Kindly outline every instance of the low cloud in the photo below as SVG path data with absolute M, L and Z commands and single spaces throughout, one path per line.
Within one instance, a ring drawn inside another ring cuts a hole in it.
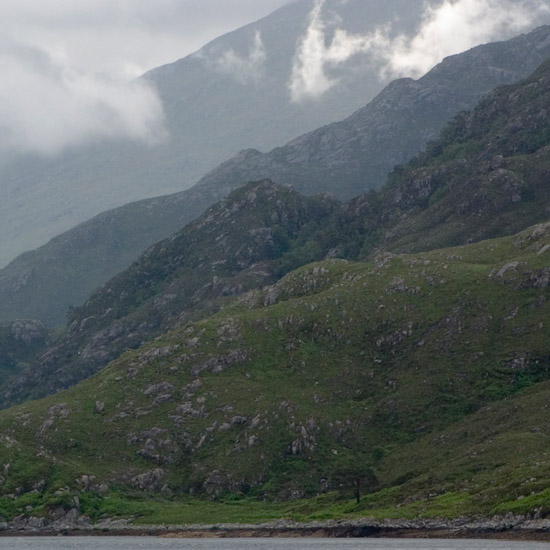
M 361 35 L 351 34 L 340 28 L 335 29 L 329 41 L 323 10 L 326 0 L 317 0 L 311 12 L 308 28 L 300 41 L 295 57 L 289 88 L 293 102 L 319 97 L 339 83 L 339 79 L 330 75 L 330 70 L 359 54 L 368 55 L 381 66 L 380 75 L 381 80 L 403 76 L 418 77 L 424 74 L 448 55 L 456 54 L 482 43 L 509 38 L 523 31 L 529 30 L 537 25 L 540 17 L 550 15 L 550 8 L 545 0 L 425 0 L 423 19 L 415 35 L 409 36 L 392 33 L 391 24 L 376 28 L 373 32 Z
M 378 38 L 377 34 L 364 36 L 351 34 L 341 29 L 336 29 L 331 41 L 327 46 L 326 28 L 323 16 L 323 8 L 326 0 L 317 0 L 311 13 L 308 27 L 300 42 L 294 61 L 292 74 L 289 84 L 290 93 L 293 101 L 299 101 L 309 97 L 319 97 L 337 84 L 338 80 L 327 75 L 327 68 L 339 65 L 358 53 L 370 51 Z
M 58 64 L 43 50 L 4 43 L 0 57 L 0 71 L 3 77 L 0 87 L 0 151 L 4 153 L 29 152 L 45 155 L 53 155 L 68 147 L 104 138 L 127 138 L 151 142 L 161 139 L 163 135 L 163 114 L 161 104 L 154 91 L 141 83 L 113 79 L 103 75 L 82 72 L 76 68 Z
M 247 56 L 240 55 L 231 49 L 223 53 L 223 55 L 216 60 L 215 64 L 218 71 L 222 73 L 231 75 L 243 84 L 261 79 L 264 72 L 264 66 L 266 58 L 266 53 L 261 34 L 258 30 L 255 34 L 253 43 Z

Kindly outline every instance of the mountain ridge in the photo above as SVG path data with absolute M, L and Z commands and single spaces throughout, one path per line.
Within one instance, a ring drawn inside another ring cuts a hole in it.
M 180 232 L 150 248 L 139 260 L 71 313 L 71 327 L 1 395 L 4 401 L 72 386 L 57 394 L 0 411 L 0 490 L 0 511 L 14 525 L 48 524 L 62 518 L 92 522 L 112 516 L 184 524 L 199 509 L 234 518 L 288 517 L 313 519 L 370 516 L 381 518 L 467 518 L 514 514 L 549 517 L 550 460 L 548 402 L 550 387 L 550 196 L 547 187 L 550 145 L 550 61 L 546 61 L 526 80 L 494 90 L 472 110 L 458 115 L 423 153 L 395 170 L 384 188 L 342 204 L 327 195 L 305 197 L 292 188 L 264 180 L 240 187 Z M 498 231 L 498 238 L 480 240 Z
M 324 222 L 339 205 L 335 200 L 325 196 L 305 197 L 290 188 L 264 181 L 248 184 L 234 191 L 181 231 L 151 247 L 125 271 L 106 283 L 81 306 L 70 312 L 67 330 L 38 360 L 34 367 L 14 379 L 3 395 L 4 399 L 21 398 L 21 391 L 34 398 L 63 389 L 94 373 L 125 350 L 136 347 L 166 330 L 192 319 L 214 312 L 230 297 L 272 282 L 277 278 L 278 262 L 292 242 L 302 235 L 308 235 Z
M 485 97 L 475 109 L 460 115 L 446 127 L 439 140 L 432 142 L 425 153 L 397 170 L 383 189 L 342 204 L 325 196 L 307 197 L 290 188 L 265 180 L 240 187 L 177 234 L 153 246 L 128 269 L 100 288 L 83 306 L 72 311 L 70 327 L 52 347 L 23 372 L 0 388 L 0 400 L 4 405 L 58 391 L 91 375 L 128 348 L 134 348 L 185 321 L 209 314 L 223 305 L 223 296 L 234 296 L 269 283 L 303 264 L 329 257 L 363 261 L 381 253 L 414 252 L 461 244 L 520 231 L 535 221 L 544 221 L 550 215 L 550 196 L 546 183 L 549 149 L 550 121 L 545 105 L 550 104 L 550 61 L 546 62 L 529 78 L 515 85 L 502 87 Z M 244 249 L 250 251 L 239 264 Z

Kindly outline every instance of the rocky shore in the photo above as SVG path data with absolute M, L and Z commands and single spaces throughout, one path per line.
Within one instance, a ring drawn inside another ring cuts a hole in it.
M 529 517 L 508 515 L 504 517 L 484 518 L 459 518 L 451 520 L 376 520 L 370 519 L 317 521 L 306 523 L 282 520 L 259 524 L 132 525 L 128 520 L 121 519 L 115 520 L 107 519 L 93 525 L 85 516 L 58 519 L 54 521 L 49 521 L 43 518 L 16 518 L 11 522 L 0 523 L 0 536 L 43 536 L 56 535 L 79 536 L 139 536 L 143 535 L 179 538 L 200 538 L 305 537 L 348 538 L 360 537 L 425 538 L 492 538 L 497 539 L 550 541 L 550 519 L 534 519 Z

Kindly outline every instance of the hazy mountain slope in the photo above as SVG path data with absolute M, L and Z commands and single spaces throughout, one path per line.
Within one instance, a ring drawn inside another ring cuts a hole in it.
M 154 493 L 179 496 L 189 494 L 215 496 L 230 492 L 287 499 L 333 489 L 348 491 L 345 479 L 358 475 L 369 477 L 363 490 L 374 493 L 352 511 L 366 510 L 406 517 L 442 507 L 450 515 L 479 512 L 487 514 L 507 501 L 517 504 L 517 496 L 545 490 L 549 482 L 546 404 L 550 371 L 549 283 L 550 225 L 544 223 L 514 237 L 357 265 L 336 259 L 300 269 L 264 291 L 245 295 L 238 303 L 208 319 L 190 324 L 122 357 L 94 377 L 62 394 L 0 412 L 0 437 L 9 444 L 0 446 L 0 462 L 11 466 L 3 474 L 2 495 L 23 495 L 4 504 L 11 515 L 44 513 L 66 503 L 65 510 L 75 506 L 70 495 L 79 489 L 83 513 L 99 513 L 111 491 Z
M 45 246 L 16 260 L 0 272 L 0 321 L 30 316 L 50 325 L 64 323 L 69 305 L 79 305 L 100 285 L 127 267 L 146 247 L 180 229 L 206 208 L 246 181 L 272 176 L 279 182 L 288 182 L 305 193 L 314 193 L 324 189 L 338 196 L 350 196 L 370 187 L 377 187 L 395 163 L 405 161 L 437 133 L 442 124 L 481 95 L 499 84 L 514 81 L 530 73 L 544 57 L 550 55 L 550 27 L 545 27 L 506 42 L 485 45 L 447 59 L 418 81 L 400 80 L 393 82 L 369 104 L 344 121 L 321 128 L 267 154 L 252 150 L 244 151 L 203 178 L 200 184 L 185 192 L 125 206 L 101 215 L 56 238 Z
M 33 360 L 42 352 L 44 351 L 49 343 L 49 335 L 47 331 L 41 323 L 36 321 L 16 321 L 6 324 L 0 324 L 0 377 L 4 383 L 12 376 L 16 374 Z
M 154 70 L 142 77 L 157 88 L 164 107 L 169 138 L 154 147 L 128 141 L 96 143 L 86 147 L 75 147 L 58 157 L 44 158 L 28 155 L 0 160 L 0 265 L 102 211 L 136 200 L 178 191 L 189 187 L 214 166 L 246 147 L 271 148 L 323 124 L 342 118 L 371 99 L 384 86 L 379 77 L 379 65 L 366 56 L 356 56 L 347 63 L 339 65 L 329 76 L 341 78 L 341 84 L 313 101 L 292 104 L 288 87 L 297 45 L 308 25 L 313 0 L 300 0 L 290 4 L 261 20 L 215 40 L 196 53 L 177 62 Z M 410 30 L 419 22 L 422 0 L 369 1 L 357 0 L 342 3 L 337 0 L 328 0 L 325 6 L 326 32 L 330 36 L 336 24 L 350 31 L 367 33 L 378 25 L 393 22 L 397 33 Z M 249 65 L 250 56 L 254 51 L 257 31 L 261 36 L 265 57 L 264 66 Z
M 217 310 L 227 298 L 273 282 L 279 275 L 279 259 L 302 237 L 314 233 L 340 205 L 333 199 L 326 197 L 304 197 L 293 190 L 265 181 L 247 185 L 235 191 L 227 198 L 214 206 L 180 232 L 150 248 L 132 266 L 99 289 L 83 306 L 71 312 L 68 328 L 59 340 L 37 359 L 32 367 L 14 380 L 4 392 L 1 399 L 3 403 L 44 396 L 70 386 L 91 375 L 127 349 L 137 347 L 161 333 L 185 322 Z
M 550 27 L 542 27 L 530 33 L 508 41 L 483 45 L 458 55 L 447 58 L 419 80 L 405 79 L 394 81 L 371 102 L 346 119 L 318 129 L 268 153 L 262 154 L 256 150 L 245 151 L 220 166 L 200 180 L 198 188 L 229 189 L 244 181 L 268 177 L 306 193 L 325 191 L 333 193 L 340 199 L 347 199 L 382 186 L 393 167 L 406 161 L 423 149 L 428 141 L 436 138 L 443 127 L 458 112 L 473 107 L 484 94 L 500 85 L 513 83 L 531 74 L 550 54 Z
M 91 293 L 109 279 L 129 266 L 143 250 L 186 225 L 189 220 L 185 210 L 194 207 L 201 212 L 214 200 L 201 202 L 193 201 L 188 193 L 136 202 L 103 213 L 54 238 L 46 245 L 34 251 L 24 253 L 0 271 L 0 320 L 11 320 L 23 318 L 39 319 L 49 327 L 66 323 L 68 307 L 82 304 Z

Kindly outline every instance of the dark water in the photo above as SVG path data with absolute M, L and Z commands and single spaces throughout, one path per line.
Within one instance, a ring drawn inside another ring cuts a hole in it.
M 542 543 L 494 541 L 459 540 L 363 539 L 346 539 L 342 540 L 326 539 L 202 539 L 163 539 L 147 537 L 22 537 L 20 538 L 0 538 L 0 550 L 74 550 L 180 550 L 184 549 L 195 550 L 360 550 L 532 550 L 550 550 L 550 544 Z

